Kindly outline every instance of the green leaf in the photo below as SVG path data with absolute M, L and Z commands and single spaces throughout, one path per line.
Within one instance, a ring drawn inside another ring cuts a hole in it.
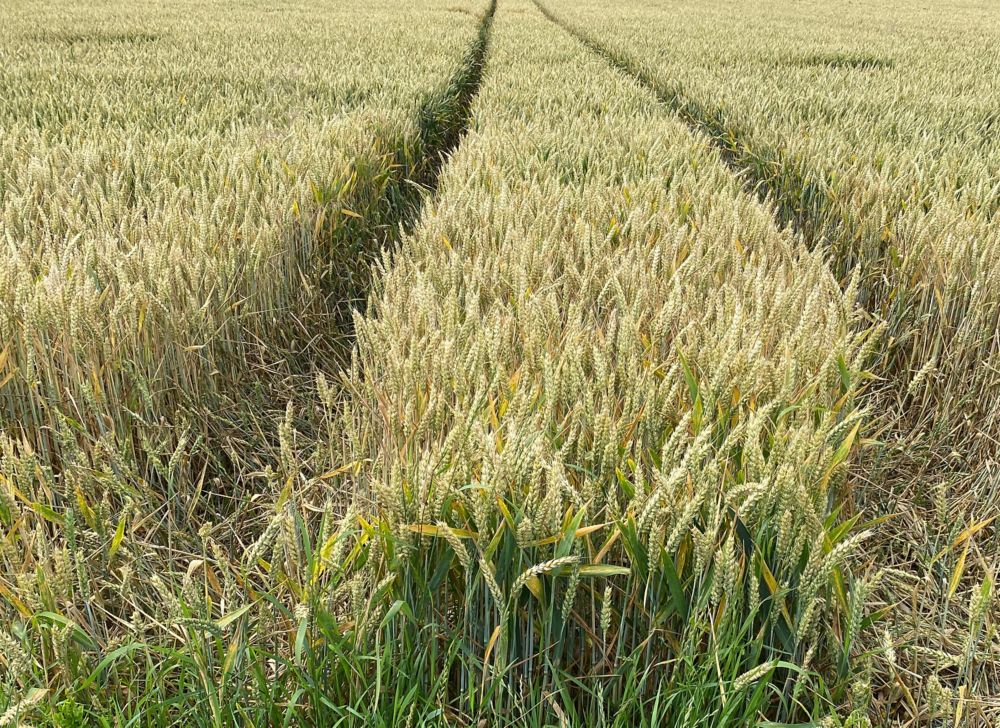
M 579 529 L 586 510 L 583 506 L 578 512 L 572 520 L 569 525 L 556 548 L 554 556 L 558 558 L 569 555 L 571 551 L 575 537 L 576 531 Z
M 302 664 L 302 656 L 305 649 L 305 645 L 308 629 L 309 621 L 308 616 L 300 620 L 297 630 L 294 649 L 294 659 L 296 664 Z
M 147 647 L 146 643 L 138 642 L 132 642 L 121 646 L 111 652 L 103 658 L 89 676 L 78 686 L 74 689 L 80 691 L 84 690 L 94 683 L 99 676 L 114 662 L 124 655 Z
M 384 629 L 398 613 L 402 612 L 407 617 L 412 620 L 413 617 L 412 612 L 407 604 L 402 600 L 396 600 L 391 606 L 383 618 L 381 622 L 380 628 Z
M 74 641 L 87 649 L 94 650 L 98 650 L 99 646 L 77 623 L 57 613 L 45 611 L 35 615 L 35 619 L 42 619 L 60 626 L 64 628 L 69 628 L 73 636 Z
M 841 354 L 837 359 L 837 366 L 841 377 L 841 381 L 844 389 L 846 391 L 850 389 L 851 381 L 851 376 L 843 356 Z
M 220 629 L 224 629 L 249 611 L 254 606 L 255 602 L 252 602 L 220 618 L 216 623 Z
M 621 488 L 627 499 L 631 500 L 635 495 L 635 490 L 632 484 L 620 469 L 616 468 L 615 472 L 619 485 Z
M 671 598 L 671 605 L 675 613 L 681 616 L 682 619 L 686 619 L 688 614 L 688 602 L 672 557 L 666 550 L 661 548 L 661 561 L 664 575 L 666 579 Z

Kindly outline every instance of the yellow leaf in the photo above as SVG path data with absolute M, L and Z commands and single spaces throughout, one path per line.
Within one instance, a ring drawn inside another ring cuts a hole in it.
M 965 543 L 965 547 L 960 557 L 950 580 L 947 596 L 950 600 L 954 595 L 960 582 L 965 567 L 966 559 L 971 543 L 968 539 Z
M 600 563 L 607 554 L 612 546 L 618 539 L 620 537 L 621 531 L 616 529 L 602 547 L 593 560 L 595 565 Z
M 772 595 L 777 592 L 778 586 L 774 577 L 769 568 L 761 557 L 760 561 L 762 573 L 765 582 Z
M 574 534 L 574 538 L 579 538 L 602 529 L 610 523 L 603 523 L 601 524 L 594 524 L 589 526 L 585 526 L 577 529 Z
M 832 573 L 834 589 L 841 607 L 845 612 L 849 610 L 849 605 L 847 597 L 847 592 L 845 587 L 842 573 L 840 567 L 835 567 Z
M 329 536 L 321 547 L 320 552 L 321 558 L 317 564 L 322 568 L 322 562 L 326 559 L 328 559 L 332 552 L 334 546 L 337 540 L 342 535 L 338 532 Z
M 498 496 L 496 498 L 498 506 L 508 525 L 513 529 L 515 525 L 513 517 L 502 497 Z
M 343 465 L 333 470 L 327 472 L 319 476 L 319 480 L 327 480 L 350 470 L 361 463 L 359 461 L 353 461 L 353 462 Z
M 501 635 L 501 626 L 497 625 L 494 629 L 489 640 L 484 654 L 483 663 L 483 672 L 480 692 L 485 694 L 485 683 L 488 671 L 489 660 L 492 652 Z
M 56 524 L 62 525 L 64 522 L 64 518 L 48 505 L 40 502 L 33 502 L 30 504 L 33 511 L 44 519 Z
M 727 598 L 725 594 L 723 594 L 719 602 L 716 613 L 715 617 L 715 621 L 717 624 L 721 623 L 725 612 L 726 602 L 727 604 Z
M 995 515 L 970 526 L 966 529 L 956 538 L 951 547 L 954 548 L 965 542 L 992 522 L 997 516 Z
M 532 576 L 524 583 L 530 591 L 540 602 L 542 598 L 542 586 L 541 581 L 538 576 Z
M 275 510 L 280 512 L 286 502 L 291 495 L 294 482 L 293 476 L 289 475 L 286 481 L 286 483 L 279 495 L 276 505 Z
M 326 568 L 326 563 L 332 552 L 334 546 L 340 534 L 338 533 L 328 537 L 321 547 L 320 552 L 320 558 L 315 561 L 310 583 L 314 585 L 318 582 L 319 578 Z
M 622 576 L 630 574 L 630 569 L 627 567 L 611 565 L 597 564 L 596 563 L 582 566 L 579 571 L 581 576 L 599 577 Z
M 499 430 L 499 422 L 497 414 L 496 404 L 494 398 L 490 396 L 489 401 L 489 411 L 490 421 L 492 426 L 494 430 Z
M 411 524 L 406 526 L 407 530 L 425 535 L 438 537 L 443 535 L 440 528 L 433 524 Z M 480 535 L 478 533 L 470 530 L 459 528 L 450 528 L 451 532 L 460 538 L 476 538 Z
M 96 528 L 96 517 L 86 500 L 81 488 L 77 485 L 75 488 L 75 493 L 78 505 L 84 518 L 86 523 L 92 528 Z
M 766 563 L 763 557 L 759 557 L 759 561 L 763 577 L 772 596 L 777 599 L 778 585 L 775 578 Z M 780 602 L 780 608 L 787 624 L 791 628 L 793 628 L 793 623 L 783 598 Z
M 323 208 L 316 217 L 314 224 L 313 235 L 317 237 L 321 234 L 326 218 L 327 214 L 327 210 Z
M 971 525 L 965 529 L 959 534 L 951 545 L 936 554 L 932 562 L 935 562 L 943 556 L 948 550 L 953 549 L 965 542 L 992 522 L 998 516 L 994 515 L 975 524 Z
M 222 668 L 222 678 L 224 685 L 236 662 L 237 658 L 243 651 L 243 645 L 241 639 L 235 638 L 228 647 L 226 653 Z
M 484 667 L 488 664 L 491 653 L 499 638 L 501 631 L 500 625 L 497 625 L 494 629 L 486 647 L 483 660 Z
M 341 211 L 344 215 L 360 219 L 362 219 L 361 215 L 346 208 L 342 208 Z
M 223 588 L 219 581 L 211 564 L 205 564 L 205 574 L 211 586 L 216 592 L 220 594 L 223 592 Z
M 32 611 L 19 599 L 0 581 L 0 596 L 3 596 L 8 602 L 14 606 L 23 617 L 30 618 L 32 615 Z
M 610 524 L 604 523 L 579 528 L 574 533 L 574 538 L 579 538 L 599 530 Z M 541 546 L 555 543 L 562 539 L 562 534 L 549 537 L 537 541 L 531 542 L 531 546 Z
M 246 613 L 254 606 L 254 603 L 250 603 L 220 618 L 216 623 L 219 628 L 224 629 Z
M 861 424 L 860 419 L 855 425 L 836 451 L 820 483 L 822 491 L 826 491 L 830 478 L 835 468 L 847 458 Z

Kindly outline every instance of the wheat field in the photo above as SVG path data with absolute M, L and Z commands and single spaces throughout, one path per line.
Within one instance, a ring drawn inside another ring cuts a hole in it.
M 0 2 L 0 726 L 88 726 L 991 726 L 1000 723 L 1000 604 L 994 590 L 1000 553 L 1000 240 L 996 90 L 998 17 L 987 0 L 953 0 L 920 8 L 898 2 L 599 0 L 329 0 Z

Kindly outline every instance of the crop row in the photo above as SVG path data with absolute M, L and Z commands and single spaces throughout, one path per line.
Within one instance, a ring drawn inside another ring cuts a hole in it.
M 878 372 L 892 382 L 892 395 L 885 398 L 908 449 L 924 452 L 935 462 L 970 469 L 997 459 L 1000 421 L 1000 373 L 988 363 L 997 357 L 1000 345 L 1000 233 L 994 219 L 1000 194 L 996 179 L 995 113 L 987 80 L 995 58 L 984 52 L 984 38 L 997 34 L 995 21 L 985 19 L 979 32 L 970 34 L 968 18 L 949 22 L 944 11 L 930 8 L 911 18 L 908 7 L 863 6 L 849 14 L 818 10 L 819 16 L 784 12 L 780 3 L 755 5 L 757 42 L 748 44 L 742 15 L 721 4 L 705 8 L 677 3 L 619 5 L 611 15 L 598 2 L 565 6 L 553 1 L 545 5 L 570 27 L 641 76 L 689 120 L 717 140 L 752 181 L 769 193 L 784 221 L 791 223 L 813 244 L 829 252 L 834 269 L 845 283 L 856 268 L 861 273 L 860 299 L 876 320 L 886 324 L 884 360 Z M 937 32 L 932 45 L 923 40 L 931 23 Z
M 225 3 L 99 6 L 22 4 L 6 18 L 0 75 L 0 219 L 0 424 L 25 448 L 53 467 L 70 456 L 60 440 L 76 440 L 86 448 L 105 436 L 140 461 L 155 460 L 184 440 L 185 420 L 191 421 L 191 438 L 212 435 L 204 420 L 235 421 L 248 401 L 268 402 L 264 381 L 296 371 L 295 362 L 336 355 L 337 324 L 364 295 L 368 263 L 419 199 L 409 181 L 425 183 L 438 155 L 463 121 L 458 98 L 466 91 L 483 5 L 456 8 L 430 0 L 400 10 L 388 2 L 365 6 L 296 4 L 280 9 L 262 4 L 234 15 Z
M 437 199 L 377 278 L 368 315 L 359 319 L 347 410 L 336 432 L 347 440 L 342 489 L 359 494 L 354 507 L 365 525 L 343 524 L 349 542 L 307 588 L 310 615 L 322 610 L 349 578 L 368 585 L 362 612 L 343 611 L 339 624 L 379 625 L 371 639 L 391 653 L 384 675 L 469 717 L 502 724 L 565 717 L 569 724 L 660 719 L 667 724 L 744 725 L 761 711 L 780 716 L 831 712 L 812 670 L 839 664 L 850 649 L 858 598 L 840 567 L 863 534 L 836 519 L 836 496 L 859 420 L 852 400 L 863 355 L 852 292 L 843 293 L 823 260 L 775 225 L 771 211 L 746 193 L 711 144 L 686 127 L 649 92 L 548 22 L 528 0 L 507 0 L 498 8 L 483 86 L 473 105 L 472 129 L 443 172 Z
M 884 517 L 868 565 L 883 586 L 872 602 L 891 605 L 881 639 L 871 646 L 884 699 L 873 711 L 879 721 L 944 719 L 994 722 L 998 646 L 990 626 L 1000 615 L 992 590 L 997 568 L 998 530 L 991 525 L 1000 499 L 1000 334 L 1000 229 L 996 217 L 998 199 L 995 91 L 996 54 L 989 52 L 1000 29 L 986 5 L 915 7 L 902 3 L 860 3 L 847 11 L 813 2 L 792 7 L 782 3 L 624 3 L 610 11 L 599 3 L 565 3 L 554 0 L 542 2 L 551 17 L 648 86 L 694 128 L 712 138 L 731 164 L 813 248 L 826 252 L 843 286 L 855 278 L 868 321 L 882 330 L 864 401 L 873 414 L 869 445 L 851 477 L 850 499 L 855 508 Z M 984 555 L 974 564 L 966 559 L 971 539 Z
M 200 549 L 227 548 L 260 535 L 246 512 L 266 494 L 266 465 L 277 464 L 280 436 L 270 436 L 270 409 L 281 410 L 306 371 L 346 357 L 345 326 L 365 295 L 370 263 L 415 215 L 444 153 L 458 138 L 481 67 L 487 4 L 426 1 L 408 4 L 257 3 L 235 10 L 224 2 L 17 4 L 0 21 L 0 479 L 0 726 L 23 721 L 41 697 L 71 718 L 79 705 L 97 701 L 95 722 L 119 707 L 150 722 L 184 720 L 177 707 L 193 689 L 183 671 L 202 657 L 181 636 L 189 617 L 175 609 L 174 589 L 215 617 L 231 611 L 233 592 L 192 599 L 190 554 Z M 218 695 L 210 690 L 206 714 L 217 720 Z M 131 669 L 108 656 L 145 656 Z M 220 525 L 209 542 L 198 535 L 212 520 Z

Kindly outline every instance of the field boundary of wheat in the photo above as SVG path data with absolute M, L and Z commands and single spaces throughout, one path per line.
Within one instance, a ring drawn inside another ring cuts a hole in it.
M 777 0 L 746 4 L 577 0 L 377 0 L 363 7 L 303 0 L 233 12 L 224 1 L 50 6 L 31 0 L 11 11 L 0 51 L 0 166 L 0 446 L 0 726 L 640 726 L 992 726 L 1000 717 L 1000 606 L 996 594 L 1000 469 L 1000 255 L 988 95 L 960 59 L 994 67 L 975 45 L 1000 30 L 976 0 L 953 16 L 896 2 L 794 12 Z

